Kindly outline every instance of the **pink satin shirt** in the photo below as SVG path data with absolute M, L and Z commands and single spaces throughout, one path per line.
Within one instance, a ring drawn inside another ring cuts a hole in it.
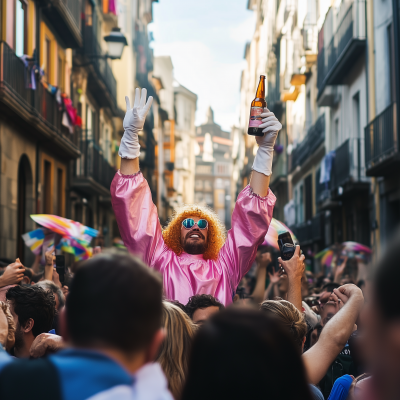
M 177 300 L 183 304 L 187 303 L 190 296 L 197 294 L 210 294 L 217 298 L 226 306 L 231 303 L 237 287 L 243 276 L 247 273 L 255 259 L 257 247 L 263 242 L 272 218 L 273 210 L 276 198 L 270 189 L 265 199 L 253 193 L 249 185 L 238 196 L 232 218 L 232 229 L 228 231 L 226 242 L 221 249 L 217 260 L 204 260 L 202 255 L 192 255 L 185 253 L 179 256 L 165 245 L 156 207 L 152 201 L 150 189 L 146 180 L 140 172 L 133 175 L 124 175 L 118 170 L 111 185 L 112 203 L 121 235 L 125 245 L 132 253 L 137 255 L 148 265 L 162 274 L 163 278 L 164 293 L 167 299 Z

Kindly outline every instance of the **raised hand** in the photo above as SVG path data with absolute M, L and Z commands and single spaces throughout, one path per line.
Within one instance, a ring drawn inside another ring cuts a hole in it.
M 143 129 L 144 123 L 154 98 L 150 96 L 146 103 L 147 89 L 143 88 L 141 91 L 138 87 L 135 92 L 135 98 L 133 108 L 131 108 L 129 98 L 125 96 L 127 110 L 123 121 L 124 133 L 119 150 L 119 154 L 121 158 L 134 159 L 140 156 L 140 147 L 138 137 L 138 132 Z
M 23 280 L 25 268 L 20 261 L 18 257 L 15 262 L 7 266 L 5 270 L 3 275 L 0 278 L 0 287 L 8 286 L 9 285 L 17 284 Z
M 269 177 L 272 173 L 272 165 L 274 149 L 274 146 L 277 136 L 279 130 L 282 129 L 282 126 L 273 113 L 266 109 L 265 108 L 265 113 L 261 114 L 262 120 L 262 124 L 258 127 L 263 128 L 264 136 L 255 138 L 259 146 L 252 168 L 252 169 Z

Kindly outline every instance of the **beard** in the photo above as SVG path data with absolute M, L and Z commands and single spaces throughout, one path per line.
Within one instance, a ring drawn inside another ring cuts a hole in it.
M 207 246 L 205 238 L 203 234 L 197 230 L 193 230 L 186 235 L 183 245 L 183 248 L 186 253 L 194 255 L 202 254 L 206 251 Z M 197 235 L 204 240 L 201 241 L 191 241 L 189 236 L 193 234 L 193 233 L 197 234 Z
M 188 243 L 186 240 L 185 242 L 183 248 L 186 253 L 194 255 L 203 254 L 205 251 L 207 247 L 205 243 L 206 242 L 198 243 Z

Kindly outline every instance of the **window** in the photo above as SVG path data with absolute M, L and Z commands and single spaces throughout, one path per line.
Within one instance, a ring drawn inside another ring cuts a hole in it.
M 206 204 L 208 205 L 212 205 L 213 201 L 212 198 L 212 194 L 208 193 L 206 195 L 205 193 L 204 199 Z
M 204 190 L 207 191 L 212 191 L 212 182 L 207 180 L 208 181 L 204 181 Z
M 219 162 L 215 164 L 215 173 L 218 175 L 229 175 L 230 171 L 229 164 L 225 163 L 223 163 Z
M 312 219 L 312 208 L 313 204 L 312 193 L 312 175 L 310 174 L 305 178 L 304 182 L 305 200 L 305 220 L 307 221 Z
M 391 23 L 387 28 L 387 42 L 388 46 L 387 50 L 388 58 L 388 69 L 389 85 L 390 91 L 389 96 L 390 94 L 389 104 L 396 100 L 395 97 L 396 78 L 394 60 L 395 49 L 394 48 L 394 37 L 393 26 Z
M 200 180 L 196 180 L 195 183 L 195 190 L 199 191 L 203 189 L 203 182 Z
M 61 91 L 61 92 L 65 92 L 65 54 L 63 50 L 59 49 L 58 59 L 57 74 L 57 84 Z
M 203 193 L 196 193 L 195 196 L 195 202 L 197 203 L 201 203 L 203 200 Z
M 64 178 L 63 171 L 60 167 L 57 170 L 57 215 L 62 216 L 63 216 L 64 212 Z
M 20 0 L 16 0 L 16 11 L 15 16 L 16 14 L 15 27 L 15 51 L 16 55 L 20 57 L 26 53 L 26 41 L 27 36 L 26 27 L 26 4 Z
M 211 174 L 211 165 L 200 165 L 196 167 L 197 171 L 197 174 Z
M 51 163 L 48 161 L 44 161 L 43 192 L 43 212 L 46 214 L 52 214 L 52 206 L 51 202 L 52 198 L 52 194 L 51 185 L 52 181 L 51 176 Z
M 51 72 L 52 74 L 51 67 L 51 59 L 52 61 L 51 52 L 51 41 L 50 39 L 46 37 L 45 40 L 45 64 L 44 68 L 45 76 L 47 82 L 50 82 L 51 78 Z

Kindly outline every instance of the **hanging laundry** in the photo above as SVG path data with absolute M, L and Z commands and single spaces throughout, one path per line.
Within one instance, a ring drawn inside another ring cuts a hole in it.
M 74 129 L 72 123 L 71 123 L 66 111 L 64 111 L 63 114 L 62 121 L 62 125 L 68 128 L 71 135 L 72 134 L 74 133 Z
M 330 183 L 331 176 L 331 172 L 332 168 L 333 160 L 335 157 L 335 151 L 332 151 L 325 155 L 325 156 L 321 163 L 320 184 L 325 183 L 326 185 L 329 181 Z
M 117 10 L 116 0 L 109 0 L 109 13 L 111 13 L 115 15 L 117 14 L 116 10 Z
M 77 126 L 81 128 L 82 126 L 82 120 L 80 116 L 78 115 L 76 115 L 75 126 Z
M 63 99 L 64 105 L 70 119 L 71 124 L 74 125 L 75 125 L 76 118 L 77 114 L 77 110 L 72 106 L 72 102 L 70 98 L 64 97 Z
M 37 66 L 35 64 L 35 59 L 26 55 L 24 55 L 19 58 L 23 61 L 25 67 L 24 72 L 24 77 L 25 87 L 28 89 L 36 90 L 36 84 L 35 71 Z
M 62 103 L 61 92 L 59 88 L 56 93 L 56 101 L 59 106 L 59 109 L 61 109 L 63 102 Z

